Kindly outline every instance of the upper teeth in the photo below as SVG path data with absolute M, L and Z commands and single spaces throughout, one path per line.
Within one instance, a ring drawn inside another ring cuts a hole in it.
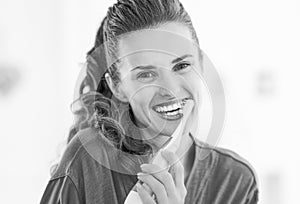
M 182 101 L 180 102 L 179 102 L 166 106 L 159 106 L 154 109 L 158 112 L 166 112 L 175 110 L 179 108 L 180 110 L 184 104 L 184 102 Z

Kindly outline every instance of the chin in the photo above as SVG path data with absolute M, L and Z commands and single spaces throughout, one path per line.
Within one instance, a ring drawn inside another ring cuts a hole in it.
M 151 117 L 152 125 L 153 128 L 156 133 L 162 135 L 166 135 L 171 136 L 177 127 L 180 122 L 180 120 L 168 120 L 164 119 L 159 116 L 157 116 L 157 113 L 153 111 L 152 112 L 153 116 Z

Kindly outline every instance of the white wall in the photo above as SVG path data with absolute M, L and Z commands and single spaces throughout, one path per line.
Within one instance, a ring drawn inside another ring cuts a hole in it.
M 295 0 L 259 0 L 247 1 L 229 0 L 225 1 L 219 0 L 200 1 L 192 0 L 181 0 L 186 8 L 190 12 L 200 40 L 201 47 L 208 55 L 218 69 L 225 84 L 227 103 L 227 118 L 225 128 L 220 145 L 234 150 L 251 162 L 257 172 L 261 185 L 260 203 L 270 204 L 289 203 L 300 203 L 296 191 L 299 181 L 300 159 L 296 156 L 300 133 L 297 127 L 299 112 L 298 80 L 300 64 L 298 58 L 300 43 L 299 37 L 300 2 Z M 97 29 L 108 7 L 112 1 L 108 0 L 95 1 L 95 0 L 77 1 L 0 0 L 0 66 L 17 67 L 22 78 L 7 96 L 0 96 L 0 136 L 3 144 L 0 150 L 2 156 L 0 180 L 1 180 L 0 190 L 2 203 L 38 203 L 49 178 L 49 168 L 52 160 L 55 159 L 63 146 L 72 118 L 69 108 L 72 98 L 75 81 L 80 68 L 77 64 L 84 61 L 85 54 L 92 46 Z

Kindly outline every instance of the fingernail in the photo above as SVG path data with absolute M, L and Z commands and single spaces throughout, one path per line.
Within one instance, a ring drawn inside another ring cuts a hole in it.
M 138 173 L 137 174 L 138 177 L 146 175 L 145 173 L 140 172 Z
M 139 167 L 144 171 L 145 171 L 147 166 L 147 164 L 143 164 Z

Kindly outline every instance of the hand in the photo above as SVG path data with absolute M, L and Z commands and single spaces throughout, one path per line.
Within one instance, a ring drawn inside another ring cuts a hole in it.
M 163 151 L 162 155 L 171 166 L 170 171 L 171 169 L 172 174 L 168 172 L 168 169 L 165 169 L 157 165 L 153 164 L 144 164 L 141 166 L 143 173 L 138 173 L 138 179 L 142 181 L 145 184 L 137 184 L 137 191 L 140 197 L 144 204 L 152 204 L 156 203 L 163 204 L 183 204 L 187 193 L 184 183 L 184 169 L 178 157 L 173 152 L 167 151 Z M 153 198 L 152 193 L 155 195 L 156 199 Z

